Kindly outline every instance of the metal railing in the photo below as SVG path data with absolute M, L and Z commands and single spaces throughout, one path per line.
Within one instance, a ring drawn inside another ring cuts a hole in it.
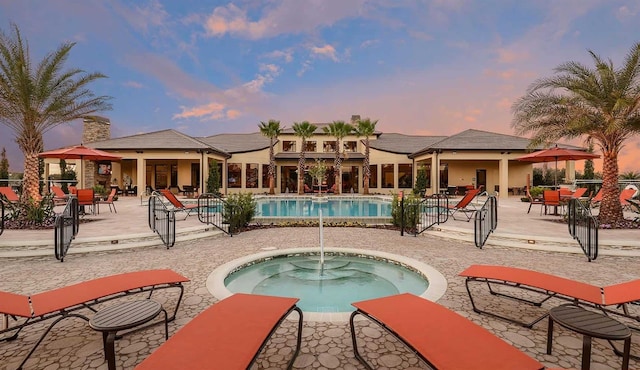
M 476 247 L 481 249 L 484 245 L 490 234 L 496 229 L 498 220 L 497 204 L 497 200 L 495 196 L 489 196 L 485 203 L 480 209 L 476 211 L 474 218 L 474 240 Z
M 569 202 L 568 211 L 568 227 L 570 235 L 577 240 L 584 253 L 587 257 L 589 262 L 596 259 L 598 255 L 598 225 L 597 221 L 588 208 L 583 203 L 580 199 L 571 198 Z
M 1 200 L 0 202 L 0 236 L 3 232 L 4 230 L 4 226 L 5 208 L 4 204 Z
M 54 250 L 55 258 L 63 262 L 72 241 L 79 231 L 79 210 L 78 199 L 75 197 L 69 197 L 63 211 L 55 217 L 54 245 Z
M 442 194 L 434 194 L 423 199 L 418 203 L 416 204 L 417 210 L 416 215 L 417 219 L 415 233 L 416 236 L 435 225 L 447 222 L 449 217 L 448 206 L 449 204 L 447 195 Z
M 226 201 L 216 194 L 210 193 L 203 193 L 198 198 L 198 218 L 200 222 L 207 224 L 212 225 L 230 236 L 232 236 L 235 229 L 232 222 L 235 218 L 235 207 L 231 207 Z
M 163 203 L 161 194 L 155 192 L 149 197 L 148 210 L 148 223 L 151 230 L 158 234 L 160 238 L 168 249 L 172 247 L 175 243 L 176 236 L 175 227 L 175 213 L 173 209 L 169 209 L 166 204 Z

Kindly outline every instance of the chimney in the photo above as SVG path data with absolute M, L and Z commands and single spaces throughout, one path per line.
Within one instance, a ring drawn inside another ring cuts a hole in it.
M 352 125 L 356 125 L 357 123 L 361 118 L 361 116 L 359 115 L 352 115 L 351 118 L 351 123 Z
M 85 144 L 93 142 L 107 140 L 111 139 L 110 124 L 110 120 L 107 118 L 99 116 L 85 116 L 83 119 L 83 124 L 82 143 Z M 111 175 L 98 175 L 95 161 L 84 160 L 82 166 L 84 173 L 84 186 L 90 188 L 97 184 L 100 184 L 106 187 L 109 186 L 111 179 Z

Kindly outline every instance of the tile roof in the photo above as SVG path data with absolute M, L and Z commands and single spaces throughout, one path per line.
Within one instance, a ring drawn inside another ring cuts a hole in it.
M 86 146 L 102 150 L 161 150 L 165 149 L 172 150 L 207 150 L 217 152 L 225 156 L 229 156 L 229 153 L 209 145 L 197 139 L 172 129 L 158 131 L 128 136 L 101 141 L 87 143 Z
M 270 140 L 259 132 L 253 132 L 255 133 L 237 134 L 221 134 L 198 138 L 203 142 L 216 148 L 223 150 L 228 153 L 240 153 L 254 151 L 269 148 Z
M 370 146 L 375 149 L 393 153 L 406 154 L 410 154 L 420 150 L 448 137 L 445 136 L 423 136 L 407 135 L 395 133 L 383 133 L 375 140 L 370 140 Z
M 313 160 L 317 158 L 320 159 L 331 160 L 332 162 L 335 157 L 335 153 L 331 152 L 329 153 L 305 152 L 305 158 Z M 297 160 L 299 159 L 299 152 L 280 152 L 275 155 L 275 159 L 280 160 L 294 159 Z M 360 160 L 364 159 L 364 154 L 355 152 L 349 152 L 342 155 L 343 160 Z

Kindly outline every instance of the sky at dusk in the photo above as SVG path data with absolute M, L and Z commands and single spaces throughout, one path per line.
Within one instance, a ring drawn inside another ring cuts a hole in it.
M 288 128 L 296 121 L 325 122 L 348 120 L 354 114 L 379 120 L 378 131 L 422 135 L 450 135 L 471 128 L 513 135 L 511 105 L 536 78 L 553 75 L 553 68 L 571 59 L 592 66 L 588 49 L 620 65 L 632 45 L 640 40 L 640 1 L 590 0 L 275 0 L 204 1 L 198 0 L 163 1 L 37 0 L 0 0 L 0 29 L 10 35 L 10 23 L 17 24 L 28 43 L 34 65 L 64 42 L 76 42 L 66 66 L 108 75 L 89 86 L 96 94 L 112 96 L 113 111 L 99 113 L 111 120 L 113 138 L 171 128 L 192 136 L 258 131 L 259 122 L 275 118 Z M 45 150 L 80 143 L 81 121 L 64 124 L 45 134 Z M 0 147 L 6 147 L 12 171 L 22 170 L 23 158 L 9 129 L 0 125 Z M 639 170 L 640 139 L 628 141 L 619 158 L 621 171 Z

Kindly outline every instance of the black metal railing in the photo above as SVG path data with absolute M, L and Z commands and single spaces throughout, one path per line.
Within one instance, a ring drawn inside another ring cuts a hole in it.
M 67 201 L 64 209 L 61 214 L 56 215 L 55 221 L 54 242 L 54 250 L 55 258 L 63 262 L 72 241 L 79 231 L 79 210 L 78 199 L 75 197 L 70 197 Z
M 0 202 L 0 236 L 3 232 L 4 230 L 4 226 L 5 208 L 4 204 L 1 200 Z
M 584 253 L 587 257 L 589 262 L 596 259 L 598 255 L 598 225 L 597 221 L 588 208 L 583 203 L 580 199 L 570 199 L 568 209 L 568 226 L 570 235 L 577 240 Z
M 212 225 L 230 236 L 232 236 L 235 231 L 234 223 L 235 217 L 235 207 L 231 207 L 227 202 L 218 195 L 211 193 L 203 193 L 198 198 L 198 218 L 200 222 L 207 224 Z
M 488 196 L 487 200 L 481 208 L 475 212 L 474 227 L 474 240 L 476 247 L 481 249 L 484 245 L 490 234 L 496 229 L 498 220 L 497 204 L 497 200 L 495 196 Z
M 418 211 L 414 214 L 417 218 L 416 224 L 415 235 L 417 235 L 421 233 L 435 225 L 444 223 L 448 221 L 449 214 L 448 209 L 449 204 L 447 195 L 442 194 L 434 194 L 423 199 L 418 203 L 416 205 Z
M 168 208 L 166 204 L 163 203 L 161 194 L 155 192 L 149 197 L 148 210 L 148 222 L 150 229 L 159 235 L 167 249 L 171 248 L 175 243 L 176 236 L 175 227 L 175 214 L 174 210 Z

